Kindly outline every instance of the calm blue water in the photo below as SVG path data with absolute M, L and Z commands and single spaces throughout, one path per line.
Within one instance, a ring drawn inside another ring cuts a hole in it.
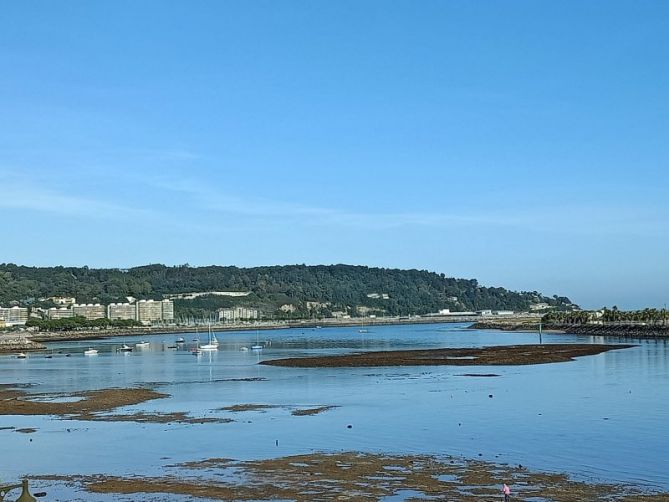
M 280 368 L 257 365 L 264 359 L 368 350 L 455 347 L 537 343 L 537 334 L 466 330 L 461 324 L 370 327 L 370 333 L 360 334 L 356 328 L 295 329 L 259 332 L 260 341 L 268 346 L 260 353 L 240 351 L 256 343 L 255 332 L 219 332 L 220 351 L 196 357 L 187 352 L 194 334 L 184 334 L 186 349 L 168 350 L 178 335 L 144 337 L 152 346 L 125 355 L 114 350 L 124 342 L 134 345 L 136 338 L 52 344 L 53 359 L 34 354 L 26 360 L 0 355 L 0 383 L 30 383 L 34 392 L 58 392 L 151 384 L 172 397 L 127 408 L 121 411 L 188 411 L 192 416 L 232 418 L 236 422 L 207 424 L 147 424 L 74 421 L 45 417 L 0 416 L 0 427 L 37 427 L 33 435 L 0 429 L 3 456 L 12 462 L 0 464 L 0 479 L 9 480 L 25 475 L 90 473 L 158 475 L 173 472 L 168 464 L 214 457 L 241 459 L 265 458 L 318 451 L 352 450 L 373 452 L 451 454 L 568 473 L 582 479 L 629 482 L 649 487 L 669 489 L 669 354 L 666 341 L 633 341 L 637 347 L 579 359 L 575 362 L 515 367 L 411 367 L 337 369 Z M 630 343 L 623 340 L 544 334 L 544 343 Z M 222 407 L 244 403 L 271 404 L 281 407 L 238 413 L 220 411 Z M 291 409 L 335 404 L 336 408 L 316 416 L 292 416 Z M 462 373 L 497 373 L 500 377 L 488 378 L 465 377 Z M 98 348 L 100 355 L 86 358 L 82 352 L 89 347 Z

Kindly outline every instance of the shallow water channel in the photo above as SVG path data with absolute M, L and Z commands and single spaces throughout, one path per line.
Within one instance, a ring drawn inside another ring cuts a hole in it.
M 192 333 L 182 335 L 187 343 L 173 350 L 178 335 L 143 336 L 151 346 L 125 353 L 115 351 L 124 343 L 133 345 L 141 340 L 129 337 L 86 342 L 63 342 L 49 345 L 50 359 L 36 353 L 23 360 L 7 355 L 0 356 L 0 384 L 30 384 L 29 393 L 61 393 L 115 387 L 149 386 L 171 397 L 141 404 L 120 411 L 169 412 L 184 411 L 195 417 L 231 419 L 229 423 L 153 423 L 82 421 L 40 416 L 0 416 L 0 442 L 3 451 L 0 480 L 14 480 L 22 476 L 55 474 L 162 475 L 167 465 L 216 457 L 241 460 L 269 458 L 320 451 L 347 451 L 444 454 L 522 465 L 532 469 L 565 472 L 581 480 L 625 482 L 669 491 L 669 354 L 666 341 L 579 337 L 544 333 L 543 343 L 634 343 L 635 347 L 582 358 L 572 362 L 525 366 L 471 366 L 287 369 L 256 364 L 264 359 L 347 353 L 352 351 L 481 346 L 538 343 L 538 334 L 470 330 L 459 324 L 370 326 L 365 334 L 354 328 L 290 329 L 258 332 L 262 351 L 250 350 L 256 343 L 256 332 L 218 332 L 219 350 L 195 356 L 188 350 L 195 345 Z M 295 416 L 292 410 L 334 406 L 318 414 Z M 273 405 L 261 408 L 233 411 L 220 409 L 243 404 Z M 103 496 L 78 493 L 79 500 L 104 500 Z M 98 356 L 83 356 L 89 346 L 98 349 Z M 19 428 L 36 428 L 33 434 L 16 433 Z M 65 487 L 50 492 L 65 497 Z M 484 373 L 498 376 L 463 376 Z M 186 500 L 176 495 L 168 500 Z

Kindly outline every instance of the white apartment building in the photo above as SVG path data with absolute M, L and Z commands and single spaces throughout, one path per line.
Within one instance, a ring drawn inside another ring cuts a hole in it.
M 161 302 L 162 306 L 162 321 L 174 321 L 174 305 L 172 300 L 166 299 Z
M 141 300 L 136 303 L 137 313 L 137 320 L 142 323 L 149 324 L 153 322 L 162 320 L 162 302 L 153 300 Z
M 106 317 L 106 310 L 104 306 L 100 304 L 76 304 L 72 306 L 72 311 L 74 316 L 79 316 L 84 317 L 88 320 L 92 320 Z
M 6 326 L 25 325 L 28 319 L 28 308 L 13 306 L 15 307 L 6 308 L 0 307 L 0 320 L 4 321 L 5 325 Z
M 107 317 L 111 320 L 137 320 L 137 308 L 135 304 L 129 303 L 112 303 L 107 306 Z
M 72 309 L 63 307 L 59 308 L 52 307 L 47 310 L 47 316 L 50 320 L 66 318 L 73 317 L 74 315 Z
M 141 300 L 136 303 L 136 318 L 140 323 L 148 324 L 157 321 L 174 321 L 174 309 L 173 302 L 170 300 L 154 301 L 156 300 Z

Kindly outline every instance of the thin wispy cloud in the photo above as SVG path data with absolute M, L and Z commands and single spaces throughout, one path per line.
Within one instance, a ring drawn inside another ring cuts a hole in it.
M 502 218 L 496 215 L 475 215 L 416 212 L 369 212 L 349 211 L 337 208 L 329 208 L 270 199 L 253 196 L 240 197 L 218 190 L 198 181 L 181 177 L 177 179 L 163 177 L 144 180 L 149 184 L 158 189 L 179 193 L 193 201 L 204 210 L 262 219 L 296 220 L 306 225 L 313 224 L 321 225 L 325 224 L 377 228 L 390 228 L 413 225 L 440 227 L 468 225 L 516 225 L 522 223 L 521 218 Z
M 113 219 L 142 216 L 152 216 L 154 212 L 148 209 L 129 206 L 84 196 L 74 193 L 67 193 L 56 188 L 47 188 L 37 185 L 34 179 L 23 179 L 19 176 L 11 175 L 5 175 L 5 181 L 2 187 L 3 193 L 0 199 L 0 208 L 35 211 L 57 215 L 70 216 L 98 219 Z

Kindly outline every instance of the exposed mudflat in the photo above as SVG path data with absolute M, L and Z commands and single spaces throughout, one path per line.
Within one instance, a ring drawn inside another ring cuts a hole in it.
M 0 415 L 54 415 L 83 420 L 95 419 L 97 414 L 110 411 L 116 408 L 139 404 L 150 400 L 168 397 L 168 395 L 145 388 L 107 389 L 77 393 L 32 394 L 18 389 L 0 388 Z
M 128 413 L 109 413 L 117 408 L 139 404 L 151 400 L 169 397 L 168 395 L 146 388 L 107 389 L 77 393 L 28 393 L 22 390 L 0 387 L 0 415 L 51 415 L 66 419 L 98 421 L 121 421 L 151 423 L 168 423 L 175 422 L 196 424 L 216 422 L 221 423 L 233 421 L 225 418 L 208 418 L 191 417 L 185 412 L 157 413 L 140 412 Z
M 381 351 L 348 354 L 336 356 L 320 356 L 269 360 L 259 363 L 266 365 L 292 367 L 354 367 L 444 365 L 460 366 L 483 365 L 528 365 L 570 361 L 577 357 L 599 354 L 608 351 L 633 347 L 633 345 L 565 344 L 546 344 L 544 345 L 530 345 L 498 346 L 479 348 L 453 348 L 418 350 Z
M 377 500 L 399 493 L 405 494 L 404 500 L 443 500 L 469 502 L 500 499 L 502 482 L 512 487 L 513 500 L 538 500 L 560 502 L 611 500 L 628 502 L 669 501 L 669 494 L 642 492 L 624 485 L 594 484 L 575 481 L 562 474 L 531 472 L 524 468 L 456 458 L 415 455 L 398 456 L 379 454 L 347 453 L 327 454 L 315 453 L 267 460 L 240 462 L 227 459 L 209 459 L 168 467 L 180 474 L 148 478 L 134 477 L 130 478 L 106 476 L 48 476 L 38 478 L 78 484 L 91 493 L 124 494 L 175 494 L 193 497 L 226 500 L 265 500 L 274 499 L 303 501 L 324 500 Z

